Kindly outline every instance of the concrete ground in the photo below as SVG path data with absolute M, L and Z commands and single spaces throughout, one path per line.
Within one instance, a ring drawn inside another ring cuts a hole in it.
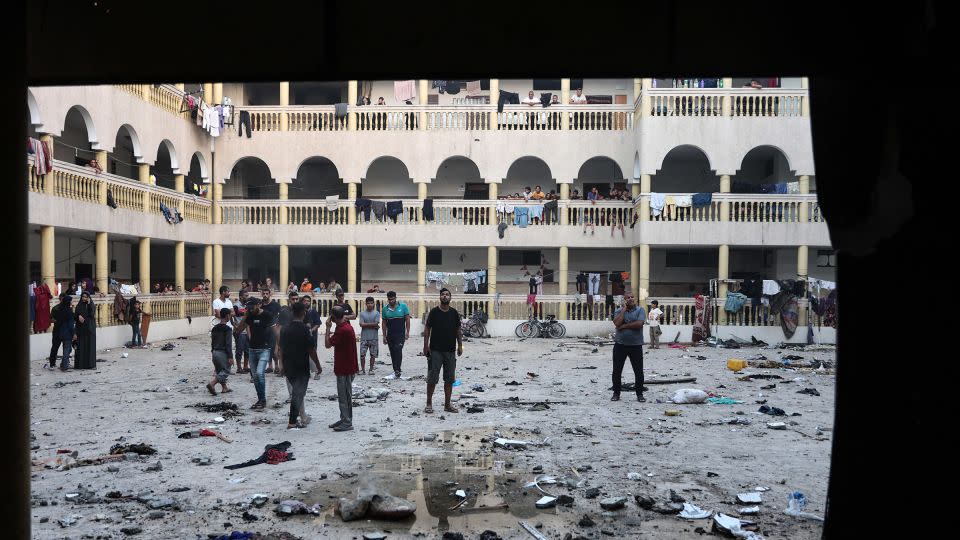
M 390 395 L 378 400 L 377 390 L 355 400 L 353 432 L 335 433 L 326 426 L 338 419 L 331 351 L 320 350 L 325 373 L 310 382 L 306 406 L 314 421 L 306 429 L 287 431 L 287 390 L 282 378 L 267 374 L 268 408 L 251 412 L 256 393 L 247 375 L 230 375 L 233 393 L 212 397 L 204 387 L 211 374 L 207 335 L 176 340 L 173 351 L 160 351 L 161 341 L 146 350 L 102 350 L 96 371 L 47 371 L 36 361 L 31 378 L 31 422 L 34 460 L 57 458 L 57 450 L 76 451 L 78 459 L 106 455 L 113 444 L 147 443 L 157 454 L 62 470 L 36 466 L 32 476 L 33 538 L 206 538 L 236 530 L 275 534 L 274 538 L 358 538 L 381 531 L 389 538 L 441 538 L 446 531 L 477 539 L 487 529 L 504 538 L 533 538 L 518 522 L 528 523 L 549 539 L 604 537 L 689 538 L 711 533 L 712 519 L 687 520 L 641 508 L 634 496 L 649 496 L 661 507 L 670 502 L 670 491 L 703 509 L 738 516 L 737 494 L 764 487 L 758 515 L 745 516 L 765 538 L 819 538 L 821 523 L 784 515 L 788 494 L 798 490 L 807 497 L 807 511 L 823 516 L 828 481 L 835 380 L 830 371 L 748 368 L 738 375 L 726 368 L 727 359 L 765 355 L 769 360 L 791 354 L 833 362 L 835 353 L 749 348 L 737 350 L 700 348 L 645 350 L 645 378 L 693 376 L 696 383 L 648 385 L 647 403 L 638 403 L 629 391 L 620 402 L 610 402 L 611 346 L 564 340 L 479 339 L 467 343 L 458 365 L 457 414 L 442 412 L 442 389 L 435 395 L 436 414 L 425 415 L 425 366 L 419 338 L 406 345 L 404 381 L 381 381 L 390 370 L 386 347 L 375 376 L 358 375 L 355 387 L 388 389 Z M 337 496 L 356 496 L 358 488 L 370 483 L 417 504 L 416 516 L 399 522 L 362 520 L 345 523 L 332 513 Z M 265 445 L 289 440 L 295 461 L 231 470 L 222 467 L 259 457 Z M 699 389 L 739 400 L 739 404 L 673 404 L 666 401 L 680 388 Z M 572 496 L 570 505 L 538 510 L 534 504 L 543 494 L 535 487 L 523 487 L 543 473 L 560 482 L 539 484 L 547 494 Z M 286 498 L 319 505 L 319 515 L 278 516 L 273 509 Z M 236 402 L 241 414 L 216 423 L 219 414 L 189 407 L 198 402 Z M 234 442 L 228 443 L 212 437 L 180 439 L 177 434 L 213 427 Z M 492 442 L 498 436 L 535 443 L 519 449 L 495 448 Z M 623 509 L 603 511 L 600 500 L 622 496 L 627 499 Z M 764 404 L 785 410 L 787 416 L 773 417 L 757 411 Z M 782 377 L 749 381 L 737 380 L 749 373 Z M 261 506 L 249 504 L 256 493 L 267 496 Z M 767 423 L 786 422 L 785 430 L 770 429 Z M 469 405 L 479 406 L 484 412 L 467 413 Z M 634 380 L 628 363 L 623 380 Z M 813 387 L 820 395 L 797 393 Z

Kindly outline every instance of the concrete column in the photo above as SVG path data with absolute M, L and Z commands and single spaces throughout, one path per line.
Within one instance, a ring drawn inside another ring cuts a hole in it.
M 222 199 L 223 184 L 215 181 L 211 184 L 210 191 L 212 193 L 211 208 L 211 219 L 214 224 L 218 224 L 222 223 L 222 207 L 220 203 Z
M 213 83 L 213 105 L 221 104 L 223 100 L 223 83 Z
M 202 97 L 204 102 L 210 105 L 213 101 L 213 83 L 203 83 L 202 88 L 203 92 Z
M 634 99 L 632 104 L 635 104 L 637 100 L 641 94 L 642 90 L 642 78 L 633 78 L 633 97 Z
M 95 242 L 95 256 L 96 262 L 95 269 L 96 285 L 103 294 L 109 294 L 109 280 L 108 282 L 109 268 L 108 233 L 104 232 L 97 232 Z
M 803 245 L 798 246 L 797 257 L 797 279 L 805 281 L 808 277 L 809 246 Z M 799 315 L 798 326 L 806 326 L 808 322 L 808 308 L 801 308 L 799 311 Z
M 185 83 L 175 83 L 175 87 L 182 92 L 186 91 L 185 90 Z
M 488 199 L 491 201 L 496 201 L 498 197 L 498 188 L 499 184 L 492 182 L 488 184 Z M 497 224 L 496 207 L 496 202 L 494 202 L 489 209 L 489 213 L 488 218 L 490 224 Z
M 203 278 L 212 282 L 213 276 L 213 249 L 212 245 L 206 245 L 204 248 L 204 263 Z
M 54 194 L 54 175 L 49 172 L 44 176 L 43 187 L 43 192 L 48 195 Z M 40 140 L 47 143 L 52 152 L 54 145 L 53 136 L 49 134 L 40 134 Z M 102 184 L 104 195 L 104 199 L 103 203 L 105 203 L 105 192 L 106 186 L 104 182 Z
M 418 199 L 422 201 L 427 198 L 427 192 L 428 190 L 426 182 L 417 182 Z
M 95 159 L 98 163 L 102 171 L 108 172 L 108 153 L 104 150 L 99 150 L 95 152 Z
M 140 238 L 139 243 L 139 275 L 140 293 L 146 294 L 151 292 L 150 271 L 150 246 L 151 242 L 150 238 Z
M 560 220 L 559 219 L 560 225 L 569 225 L 569 209 L 564 207 L 559 207 L 558 209 Z M 560 193 L 560 200 L 569 201 L 570 189 L 570 184 L 566 183 L 562 183 L 559 185 Z
M 426 258 L 427 250 L 426 246 L 419 245 L 417 249 L 417 292 L 421 295 L 417 303 L 417 315 L 420 316 L 426 311 L 426 305 L 423 296 L 425 293 L 425 278 L 427 263 Z
M 289 247 L 285 244 L 281 244 L 279 247 L 279 267 L 278 286 L 285 296 L 285 292 L 289 281 Z M 348 263 L 348 274 L 349 272 L 349 261 Z
M 289 184 L 285 183 L 278 183 L 279 191 L 279 201 L 288 201 L 288 196 Z M 288 207 L 282 204 L 279 208 L 279 224 L 288 224 Z
M 630 185 L 631 189 L 631 197 L 635 198 L 640 195 L 641 191 L 641 185 L 638 183 L 634 183 Z
M 799 205 L 799 221 L 802 223 L 807 223 L 810 219 L 810 215 L 811 203 L 804 202 Z M 809 176 L 805 175 L 799 176 L 799 184 L 800 194 L 809 194 Z
M 177 287 L 181 291 L 185 291 L 185 242 L 181 241 L 177 241 L 174 246 L 175 290 Z
M 568 272 L 568 246 L 561 246 L 559 249 L 559 271 L 557 275 L 559 290 L 559 295 L 564 296 L 568 294 L 568 283 L 569 279 Z M 563 319 L 567 319 L 567 303 L 565 300 L 560 302 L 559 309 L 558 318 Z
M 177 193 L 184 193 L 184 178 L 185 178 L 183 174 L 174 174 L 174 180 L 175 186 L 174 188 Z M 185 199 L 177 199 L 177 206 L 179 213 L 180 211 L 181 216 L 185 214 Z
M 630 249 L 630 255 L 631 289 L 634 295 L 638 297 L 638 288 L 639 280 L 635 276 L 640 276 L 640 256 L 638 246 Z
M 418 81 L 419 89 L 418 94 L 420 106 L 425 106 L 428 102 L 429 84 L 428 80 L 423 79 Z M 419 115 L 420 130 L 427 130 L 427 113 L 424 109 Z
M 488 246 L 487 278 L 488 286 L 488 294 L 489 294 L 495 297 L 497 290 L 497 273 L 498 259 L 496 246 Z M 491 305 L 489 305 L 487 310 L 489 318 L 491 319 L 495 318 L 495 315 L 493 301 L 491 301 Z
M 493 130 L 497 130 L 497 114 L 496 110 L 499 99 L 499 79 L 490 79 L 489 87 L 490 99 L 490 104 L 492 108 L 489 118 L 489 129 Z M 490 314 L 492 317 L 492 312 Z
M 138 177 L 140 182 L 149 186 L 150 183 L 149 164 L 138 164 Z M 151 202 L 150 191 L 145 191 L 143 197 L 143 210 L 145 213 L 149 213 L 151 209 Z
M 730 203 L 727 201 L 722 201 L 720 205 L 720 221 L 730 221 Z M 729 193 L 731 184 L 730 175 L 720 175 L 720 193 Z
M 348 107 L 353 107 L 357 104 L 358 88 L 358 81 L 354 80 L 350 80 L 348 83 L 348 94 L 347 103 Z M 348 131 L 354 131 L 357 129 L 357 118 L 355 112 L 348 112 Z
M 357 262 L 357 245 L 347 245 L 347 292 L 352 293 L 356 293 L 358 289 Z
M 348 224 L 353 225 L 357 224 L 357 219 L 356 208 L 354 204 L 350 204 L 348 208 Z M 351 203 L 355 201 L 357 197 L 357 183 L 348 183 L 348 191 L 347 198 Z
M 633 279 L 633 286 L 635 294 L 639 296 L 639 289 L 645 289 L 650 295 L 650 248 L 649 244 L 641 244 L 639 247 L 639 261 L 638 277 Z
M 279 82 L 279 105 L 283 107 L 289 106 L 289 82 Z M 289 126 L 288 121 L 288 112 L 284 111 L 280 115 L 280 131 L 288 131 Z
M 650 116 L 652 109 L 652 101 L 649 92 L 644 91 L 651 89 L 653 84 L 653 78 L 643 78 L 641 81 L 641 87 L 640 116 L 645 117 Z
M 732 116 L 733 104 L 733 100 L 732 96 L 728 95 L 722 97 L 722 116 L 727 117 Z M 731 89 L 733 85 L 733 78 L 722 78 L 723 89 L 727 90 Z M 723 311 L 721 308 L 721 314 Z
M 810 116 L 809 103 L 809 96 L 802 97 L 801 108 L 801 116 L 807 117 Z M 801 89 L 809 89 L 809 77 L 801 77 Z
M 640 205 L 640 211 L 639 221 L 650 221 L 650 206 L 649 195 L 641 200 Z M 652 178 L 650 174 L 642 174 L 640 177 L 640 181 L 639 188 L 641 193 L 650 194 Z
M 41 280 L 45 282 L 51 290 L 53 295 L 56 295 L 55 256 L 55 235 L 53 226 L 42 226 L 40 230 L 41 232 Z
M 725 280 L 729 278 L 729 246 L 725 244 L 719 246 L 718 279 Z M 729 285 L 725 282 L 720 282 L 718 288 L 718 297 L 720 302 L 725 302 Z M 722 306 L 719 310 L 719 324 L 724 325 L 727 323 L 727 315 Z
M 223 247 L 219 244 L 215 244 L 213 247 L 213 276 L 211 280 L 211 290 L 214 295 L 218 294 L 219 289 L 223 284 Z
M 570 78 L 563 78 L 561 81 L 561 94 L 560 101 L 562 105 L 567 106 L 570 99 Z M 569 128 L 570 115 L 564 112 L 561 116 L 561 130 L 568 130 Z

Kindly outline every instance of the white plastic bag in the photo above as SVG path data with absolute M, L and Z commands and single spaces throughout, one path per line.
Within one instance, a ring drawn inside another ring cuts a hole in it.
M 708 394 L 704 391 L 696 389 L 680 389 L 675 392 L 671 399 L 672 402 L 678 404 L 683 404 L 704 403 L 708 397 Z

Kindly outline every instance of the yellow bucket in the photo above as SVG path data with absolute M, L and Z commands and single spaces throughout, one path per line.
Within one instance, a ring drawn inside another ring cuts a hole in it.
M 732 358 L 727 361 L 727 368 L 733 371 L 739 371 L 743 369 L 747 366 L 747 361 L 743 359 L 738 359 Z

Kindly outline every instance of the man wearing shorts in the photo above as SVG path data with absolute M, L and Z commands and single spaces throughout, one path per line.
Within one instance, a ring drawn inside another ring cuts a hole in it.
M 452 387 L 455 380 L 456 357 L 463 353 L 460 315 L 450 304 L 452 295 L 446 287 L 440 290 L 440 306 L 432 308 L 427 317 L 424 333 L 424 356 L 428 359 L 427 398 L 425 413 L 433 413 L 432 399 L 435 388 L 439 381 L 441 368 L 443 372 L 445 402 L 444 411 L 451 413 L 457 413 L 458 409 L 451 404 Z M 456 343 L 456 355 L 453 350 Z
M 365 360 L 368 350 L 370 354 L 370 364 L 369 373 L 373 374 L 376 360 L 378 353 L 378 330 L 380 326 L 380 314 L 375 308 L 375 301 L 373 297 L 369 296 L 365 299 L 365 310 L 361 311 L 358 316 L 359 325 L 361 329 L 360 344 L 360 374 L 366 374 Z

